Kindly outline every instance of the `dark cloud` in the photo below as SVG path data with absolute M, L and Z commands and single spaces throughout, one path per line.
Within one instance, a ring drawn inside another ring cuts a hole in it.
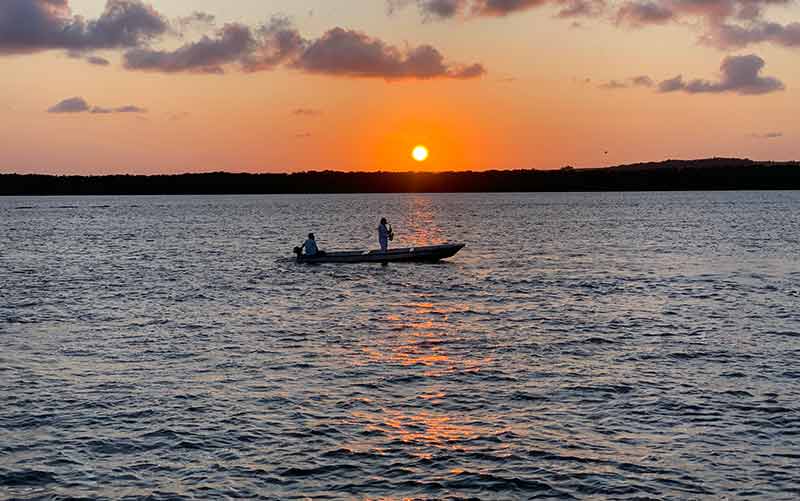
M 223 66 L 240 61 L 255 50 L 256 41 L 250 28 L 244 25 L 236 23 L 226 24 L 213 38 L 204 35 L 199 41 L 187 44 L 173 51 L 144 48 L 133 49 L 124 54 L 124 66 L 131 70 L 154 71 L 169 73 L 186 72 L 224 74 Z
M 416 4 L 423 17 L 426 21 L 438 19 L 448 19 L 462 14 L 470 4 L 470 0 L 387 0 L 387 5 L 389 13 L 391 14 L 400 9 L 412 4 Z
M 64 100 L 53 106 L 47 110 L 48 113 L 59 114 L 77 113 L 104 114 L 127 113 L 133 113 L 138 114 L 147 113 L 146 109 L 133 105 L 129 105 L 113 108 L 109 108 L 97 106 L 90 106 L 88 102 L 82 97 L 73 97 Z
M 760 139 L 774 139 L 778 138 L 783 137 L 783 133 L 781 132 L 769 132 L 765 133 L 755 133 L 751 134 L 752 137 Z
M 640 75 L 630 78 L 631 82 L 633 86 L 647 87 L 651 87 L 655 85 L 655 82 L 648 76 L 644 75 Z
M 700 38 L 702 43 L 725 50 L 740 48 L 757 43 L 767 43 L 787 47 L 800 47 L 800 23 L 781 24 L 764 20 L 765 8 L 774 5 L 790 5 L 795 0 L 634 0 L 622 4 L 618 9 L 616 15 L 616 24 L 636 28 L 657 24 L 665 24 L 670 22 L 689 23 L 700 20 L 704 31 Z
M 84 51 L 71 50 L 67 52 L 67 57 L 74 59 L 80 59 L 85 61 L 92 65 L 101 66 L 106 66 L 110 65 L 110 61 L 102 57 L 90 54 L 88 54 Z
M 423 0 L 419 2 L 422 10 L 430 15 L 440 18 L 447 18 L 455 16 L 461 13 L 466 6 L 466 2 L 463 0 Z
M 86 60 L 89 64 L 101 66 L 106 66 L 110 65 L 110 61 L 102 57 L 96 56 L 90 56 L 86 58 Z
M 370 37 L 358 31 L 335 28 L 326 33 L 320 38 L 309 43 L 298 59 L 291 63 L 293 67 L 309 73 L 352 77 L 383 78 L 388 80 L 412 78 L 420 79 L 447 78 L 465 79 L 479 77 L 485 74 L 486 70 L 481 64 L 463 65 L 453 65 L 445 63 L 444 58 L 440 52 L 432 46 L 426 45 L 402 50 L 386 43 L 379 39 Z
M 389 79 L 416 78 L 420 79 L 437 78 L 469 79 L 482 76 L 486 71 L 481 64 L 461 65 L 446 64 L 440 51 L 428 45 L 402 50 L 360 32 L 338 28 L 332 29 L 316 40 L 307 40 L 284 18 L 274 18 L 269 23 L 256 29 L 240 23 L 225 24 L 213 37 L 207 36 L 171 51 L 146 48 L 131 49 L 123 55 L 124 65 L 128 70 L 223 74 L 227 66 L 233 65 L 244 71 L 250 72 L 270 70 L 282 64 L 309 73 L 353 77 L 375 77 Z
M 664 24 L 671 21 L 675 18 L 675 14 L 670 8 L 665 6 L 658 2 L 650 1 L 642 2 L 627 2 L 621 5 L 616 14 L 616 24 L 636 28 L 656 24 Z
M 267 24 L 255 30 L 246 25 L 238 23 L 230 23 L 219 29 L 213 37 L 204 36 L 199 40 L 172 51 L 139 48 L 128 51 L 124 56 L 124 66 L 131 70 L 154 71 L 169 73 L 185 72 L 222 74 L 226 65 L 237 64 L 243 71 L 259 71 L 272 69 L 298 55 L 307 42 L 284 18 L 274 18 Z
M 489 16 L 503 16 L 537 7 L 545 4 L 547 0 L 473 0 L 472 5 L 472 11 L 480 15 Z
M 438 19 L 448 19 L 462 15 L 476 17 L 501 17 L 529 10 L 538 7 L 550 4 L 560 6 L 559 17 L 595 16 L 602 12 L 605 6 L 605 0 L 387 0 L 390 13 L 411 4 L 415 4 L 425 20 Z
M 147 113 L 147 109 L 132 105 L 121 106 L 112 110 L 116 113 L 135 113 L 139 114 L 143 113 Z
M 0 5 L 0 54 L 27 53 L 56 49 L 79 51 L 136 47 L 168 32 L 170 28 L 167 20 L 151 7 L 138 0 L 108 0 L 104 11 L 98 19 L 87 21 L 71 14 L 68 0 L 1 0 Z
M 659 83 L 658 87 L 658 91 L 664 93 L 672 92 L 682 90 L 684 89 L 686 85 L 683 79 L 682 75 L 678 75 L 670 79 L 666 79 Z
M 460 14 L 463 13 L 467 5 L 466 0 L 418 0 L 417 3 L 420 10 L 427 19 L 435 18 L 440 19 L 451 18 Z
M 785 25 L 771 22 L 755 22 L 745 26 L 724 23 L 714 26 L 700 39 L 706 44 L 723 49 L 735 49 L 758 43 L 771 43 L 789 48 L 800 47 L 800 22 L 796 22 Z
M 764 60 L 755 54 L 725 57 L 720 67 L 720 81 L 711 81 L 699 79 L 684 81 L 681 75 L 662 81 L 657 88 L 661 93 L 681 91 L 693 94 L 698 93 L 713 93 L 732 92 L 742 95 L 755 95 L 784 90 L 785 86 L 781 81 L 773 77 L 759 76 L 765 64 Z
M 59 114 L 74 113 L 80 113 L 90 111 L 90 106 L 82 97 L 74 97 L 66 99 L 51 107 L 46 111 L 49 113 Z
M 609 18 L 619 27 L 636 28 L 673 23 L 694 24 L 699 21 L 703 31 L 700 39 L 703 43 L 723 49 L 739 48 L 756 43 L 768 43 L 791 48 L 800 46 L 800 22 L 782 24 L 765 20 L 764 13 L 767 7 L 793 4 L 796 0 L 625 0 L 615 5 L 615 13 Z M 502 17 L 543 6 L 558 8 L 556 16 L 560 18 L 602 18 L 609 7 L 607 0 L 386 0 L 389 12 L 415 4 L 425 21 L 448 19 L 459 17 Z M 571 27 L 580 27 L 580 23 L 572 22 Z
M 569 18 L 584 17 L 590 18 L 599 16 L 605 10 L 606 6 L 605 0 L 560 0 L 558 4 L 562 6 L 556 17 L 567 19 Z M 573 21 L 571 28 L 580 27 L 579 23 Z

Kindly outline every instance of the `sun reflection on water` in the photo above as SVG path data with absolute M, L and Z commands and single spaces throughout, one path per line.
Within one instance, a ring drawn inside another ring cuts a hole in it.
M 480 356 L 485 350 L 476 349 L 474 336 L 464 332 L 465 324 L 452 319 L 470 307 L 464 304 L 439 304 L 428 297 L 400 305 L 401 310 L 384 317 L 382 324 L 386 329 L 379 335 L 375 335 L 360 347 L 361 353 L 356 362 L 360 366 L 375 366 L 385 377 L 383 391 L 395 395 L 387 401 L 382 399 L 380 391 L 369 406 L 351 410 L 352 424 L 365 433 L 347 447 L 379 453 L 377 444 L 400 443 L 408 445 L 405 453 L 422 460 L 429 460 L 440 450 L 463 450 L 476 448 L 482 439 L 492 437 L 505 431 L 505 425 L 497 422 L 496 416 L 485 415 L 479 410 L 465 410 L 463 395 L 451 395 L 448 389 L 450 378 L 478 373 L 493 362 L 492 358 Z M 404 403 L 398 406 L 396 398 L 402 398 Z
M 368 431 L 381 433 L 389 436 L 391 440 L 397 440 L 407 443 L 444 448 L 448 448 L 452 443 L 476 439 L 485 434 L 483 427 L 473 426 L 459 423 L 452 417 L 437 413 L 425 412 L 405 414 L 399 411 L 384 408 L 382 413 L 354 412 L 353 417 L 367 423 L 366 427 Z

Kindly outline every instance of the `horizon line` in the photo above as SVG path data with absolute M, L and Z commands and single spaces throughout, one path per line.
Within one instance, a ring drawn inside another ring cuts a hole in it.
M 346 174 L 435 175 L 501 172 L 556 172 L 566 170 L 584 171 L 589 170 L 598 170 L 661 164 L 673 162 L 694 162 L 715 161 L 746 162 L 756 164 L 783 164 L 800 163 L 800 159 L 782 160 L 754 160 L 749 158 L 731 157 L 703 157 L 686 159 L 676 158 L 599 166 L 575 166 L 567 164 L 560 167 L 546 168 L 529 167 L 509 168 L 501 168 L 493 167 L 482 169 L 444 170 L 341 170 L 333 169 L 286 171 L 244 171 L 222 170 L 139 173 L 128 172 L 124 173 L 40 173 L 0 172 L 0 176 L 14 175 L 19 176 L 79 177 L 103 177 L 126 176 L 144 177 L 175 176 L 223 174 L 228 175 L 283 175 L 287 176 L 309 174 L 321 174 L 325 173 Z

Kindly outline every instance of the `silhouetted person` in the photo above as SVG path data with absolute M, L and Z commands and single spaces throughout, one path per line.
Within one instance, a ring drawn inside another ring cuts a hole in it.
M 380 219 L 380 224 L 378 228 L 378 234 L 380 247 L 382 252 L 386 252 L 388 249 L 388 242 L 393 239 L 393 232 L 391 226 L 389 226 L 386 217 Z
M 309 257 L 314 256 L 320 254 L 317 244 L 315 240 L 315 236 L 313 233 L 309 233 L 308 238 L 301 247 L 301 251 L 303 248 L 305 251 L 304 255 Z

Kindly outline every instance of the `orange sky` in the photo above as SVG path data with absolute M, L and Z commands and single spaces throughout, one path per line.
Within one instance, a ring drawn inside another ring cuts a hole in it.
M 443 0 L 464 8 L 451 19 L 423 12 L 416 2 L 398 3 L 392 12 L 382 0 L 237 0 L 151 1 L 146 12 L 164 20 L 164 31 L 133 41 L 117 42 L 109 28 L 94 31 L 88 23 L 81 39 L 65 39 L 49 28 L 82 19 L 92 21 L 103 15 L 106 0 L 70 0 L 70 11 L 48 12 L 34 38 L 0 21 L 0 72 L 4 81 L 0 100 L 0 172 L 83 173 L 151 173 L 220 170 L 236 171 L 359 170 L 439 170 L 594 166 L 676 158 L 730 156 L 780 160 L 800 158 L 800 64 L 800 23 L 797 1 L 743 17 L 741 13 L 720 18 L 685 7 L 693 0 L 655 2 L 672 15 L 668 20 L 637 17 L 638 27 L 620 13 L 626 2 L 594 4 L 595 11 L 565 18 L 558 14 L 564 2 L 522 9 L 498 17 L 479 10 L 484 0 Z M 244 71 L 247 62 L 263 53 L 251 48 L 215 62 L 222 74 L 197 73 L 201 47 L 192 47 L 191 59 L 170 52 L 206 37 L 218 55 L 222 49 L 219 31 L 232 23 L 251 35 L 276 15 L 286 17 L 281 31 L 301 37 L 290 56 L 257 71 Z M 716 47 L 697 40 L 735 24 L 755 38 L 766 21 L 785 27 L 782 37 Z M 155 66 L 133 69 L 129 52 L 137 50 L 159 59 Z M 429 44 L 444 58 L 432 71 L 429 54 L 413 59 L 414 48 Z M 197 11 L 214 15 L 214 22 L 185 25 L 177 20 Z M 409 156 L 416 143 L 428 145 L 432 156 L 422 165 Z M 684 86 L 672 92 L 660 92 L 659 84 L 680 74 Z M 74 96 L 86 101 L 86 109 L 55 106 Z M 378 61 L 363 55 L 376 45 L 383 48 Z M 718 3 L 735 13 L 741 6 L 733 0 Z M 651 83 L 633 86 L 631 77 L 648 76 Z M 91 113 L 116 110 L 135 105 L 137 112 Z M 88 57 L 103 57 L 108 65 L 89 64 Z M 339 42 L 328 30 L 341 27 Z M 135 11 L 125 22 L 141 22 Z M 16 10 L 13 15 L 42 15 Z M 42 3 L 47 0 L 6 0 Z

